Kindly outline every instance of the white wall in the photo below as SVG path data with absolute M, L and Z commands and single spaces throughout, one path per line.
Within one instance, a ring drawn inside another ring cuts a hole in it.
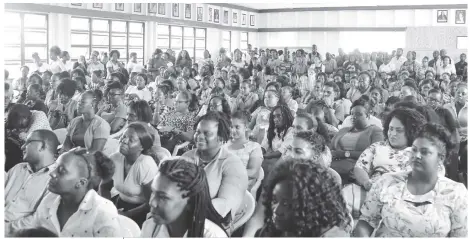
M 293 28 L 294 31 L 284 32 L 258 32 L 258 47 L 281 49 L 285 47 L 292 49 L 302 48 L 310 50 L 312 44 L 316 44 L 320 53 L 324 54 L 327 52 L 337 53 L 337 49 L 343 45 L 348 45 L 353 39 L 348 38 L 351 34 L 335 31 L 295 31 L 295 28 L 309 28 L 313 27 L 324 28 L 353 27 L 399 27 L 416 28 L 425 27 L 429 30 L 443 28 L 447 29 L 451 32 L 467 35 L 467 25 L 455 24 L 455 11 L 465 9 L 448 9 L 448 23 L 437 23 L 437 9 L 417 9 L 415 10 L 359 10 L 337 11 L 318 11 L 263 13 L 259 14 L 258 23 L 260 28 Z M 384 47 L 392 49 L 399 47 L 419 50 L 421 52 L 433 50 L 431 49 L 426 50 L 415 45 L 409 45 L 411 41 L 407 35 L 409 32 L 405 30 L 397 39 L 390 39 L 390 37 L 379 37 L 382 33 L 376 32 L 377 37 L 371 39 L 364 34 L 364 39 L 358 39 L 360 44 L 369 41 L 374 44 L 384 40 Z M 447 44 L 444 46 L 452 52 L 460 52 L 463 50 L 456 50 L 456 44 Z M 432 34 L 424 36 L 419 39 L 433 41 Z

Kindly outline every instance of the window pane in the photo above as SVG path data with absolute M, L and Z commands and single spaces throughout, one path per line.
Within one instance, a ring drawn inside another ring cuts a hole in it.
M 19 13 L 5 12 L 4 15 L 4 19 L 8 19 L 8 21 L 4 21 L 5 27 L 16 27 L 19 29 L 21 25 L 21 20 L 20 15 Z
M 95 45 L 109 45 L 109 36 L 105 35 L 94 35 L 96 34 L 92 35 L 92 44 Z
M 207 47 L 205 45 L 205 40 L 197 39 L 196 40 L 196 48 L 203 48 Z
M 193 58 L 194 52 L 194 48 L 185 48 L 185 49 L 188 53 L 188 55 L 192 58 Z
M 129 25 L 129 32 L 136 33 L 143 33 L 143 23 L 138 23 L 130 22 Z
M 184 42 L 184 47 L 185 49 L 190 48 L 194 48 L 194 40 L 192 39 L 185 39 Z
M 71 20 L 71 29 L 74 30 L 85 30 L 89 31 L 89 19 L 81 18 L 76 18 L 72 17 Z
M 45 32 L 30 32 L 26 31 L 25 30 L 24 35 L 25 44 L 47 44 L 47 33 Z
M 17 29 L 5 29 L 4 33 L 6 34 L 4 35 L 9 37 L 3 37 L 4 41 L 5 46 L 6 45 L 8 44 L 19 45 L 21 41 L 21 33 L 19 28 Z
M 69 53 L 71 58 L 73 59 L 77 59 L 82 55 L 86 57 L 90 56 L 89 55 L 89 48 L 87 47 L 71 47 Z
M 194 28 L 185 27 L 184 30 L 184 37 L 194 37 Z
M 196 50 L 196 59 L 204 58 L 204 51 L 206 50 Z
M 196 37 L 205 37 L 205 29 L 200 29 L 196 28 Z
M 159 37 L 157 41 L 157 46 L 163 46 L 167 48 L 169 48 L 169 37 Z
M 182 36 L 182 27 L 179 27 L 171 26 L 171 35 L 174 36 Z
M 5 62 L 4 68 L 9 72 L 9 79 L 15 79 L 21 76 L 21 74 L 20 69 L 21 65 L 20 61 L 7 61 L 9 62 Z
M 47 23 L 46 16 L 44 15 L 26 14 L 25 13 L 24 20 L 24 26 L 26 27 L 45 28 L 47 27 Z
M 45 47 L 25 47 L 25 59 L 27 60 L 31 60 L 32 58 L 32 54 L 36 52 L 38 53 L 40 57 L 44 59 L 45 58 L 47 57 L 47 53 L 48 49 Z
M 171 38 L 171 48 L 176 48 L 181 49 L 182 47 L 182 42 L 181 38 Z
M 114 36 L 111 38 L 112 44 L 113 46 L 117 46 L 118 45 L 123 46 L 127 45 L 127 40 L 125 36 L 124 37 L 122 36 Z
M 129 45 L 134 46 L 143 46 L 144 42 L 143 41 L 143 37 L 129 37 Z
M 167 25 L 157 25 L 157 31 L 158 35 L 169 35 L 169 26 Z
M 11 47 L 4 47 L 4 53 L 5 60 L 20 60 L 21 58 L 21 48 L 19 47 L 13 47 L 9 46 Z
M 109 48 L 107 47 L 92 47 L 92 51 L 97 51 L 101 54 L 102 52 L 106 52 L 109 53 Z M 108 55 L 109 57 L 109 54 Z
M 109 25 L 108 20 L 97 20 L 93 19 L 92 22 L 92 30 L 95 31 L 109 31 Z
M 71 44 L 74 45 L 89 45 L 89 34 L 83 33 L 71 33 Z
M 121 61 L 125 61 L 127 57 L 127 50 L 125 49 L 119 48 L 121 49 L 116 48 L 112 48 L 112 50 L 116 50 L 120 53 L 120 57 L 119 60 Z
M 143 56 L 143 48 L 129 48 L 129 54 L 133 52 L 137 53 L 137 57 L 140 58 Z
M 116 21 L 112 21 L 112 31 L 115 32 L 126 32 L 127 28 L 126 27 L 126 22 Z

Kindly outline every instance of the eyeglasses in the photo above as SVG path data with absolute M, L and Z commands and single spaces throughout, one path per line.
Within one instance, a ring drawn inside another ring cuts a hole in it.
M 117 96 L 122 94 L 119 94 L 109 93 L 110 96 Z
M 189 101 L 174 101 L 177 103 L 187 103 Z

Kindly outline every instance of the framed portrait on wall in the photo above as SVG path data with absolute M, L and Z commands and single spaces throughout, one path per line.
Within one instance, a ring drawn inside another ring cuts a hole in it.
M 233 18 L 233 23 L 237 23 L 237 19 L 238 15 L 235 11 L 233 14 L 232 20 Z
M 203 19 L 203 7 L 197 7 L 197 21 L 202 21 Z
M 448 19 L 448 10 L 438 10 L 437 13 L 437 22 L 440 23 L 447 23 Z
M 115 10 L 118 11 L 124 11 L 124 3 L 116 3 L 115 6 Z
M 104 8 L 103 7 L 103 3 L 93 3 L 93 8 L 100 9 Z
M 242 25 L 246 25 L 246 14 L 242 14 Z
M 185 18 L 187 19 L 191 19 L 191 4 L 185 4 Z
M 142 11 L 142 3 L 134 3 L 134 12 L 137 13 L 141 13 Z
M 208 21 L 210 22 L 214 21 L 212 20 L 213 18 L 213 10 L 210 6 L 208 9 L 209 10 L 208 13 Z
M 250 26 L 255 26 L 255 16 L 254 15 L 250 15 Z
M 455 24 L 465 24 L 466 22 L 466 10 L 456 10 L 455 17 Z
M 219 9 L 214 9 L 214 21 L 215 23 L 219 23 Z
M 166 7 L 165 3 L 158 3 L 158 14 L 161 15 L 165 15 L 166 13 Z
M 71 3 L 72 6 L 82 6 L 82 3 Z
M 229 11 L 228 10 L 224 10 L 224 17 L 223 22 L 224 24 L 228 24 L 229 22 Z
M 157 4 L 155 3 L 148 3 L 148 13 L 157 13 Z
M 179 17 L 179 4 L 177 3 L 173 3 L 172 6 L 172 16 L 175 17 Z

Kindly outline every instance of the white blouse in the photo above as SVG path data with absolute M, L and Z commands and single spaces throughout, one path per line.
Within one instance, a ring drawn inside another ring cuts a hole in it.
M 113 176 L 114 186 L 111 191 L 111 196 L 113 197 L 119 195 L 121 199 L 128 203 L 139 204 L 146 202 L 146 199 L 144 195 L 143 186 L 151 182 L 158 172 L 158 168 L 152 157 L 141 154 L 130 168 L 126 177 L 124 175 L 125 156 L 118 152 L 109 156 L 115 165 L 115 172 Z
M 118 211 L 112 202 L 100 196 L 93 190 L 89 190 L 81 202 L 77 211 L 71 215 L 61 230 L 58 218 L 57 213 L 61 200 L 60 196 L 52 193 L 48 193 L 41 202 L 34 214 L 9 223 L 5 223 L 5 235 L 13 235 L 21 230 L 28 229 L 43 228 L 61 237 L 122 237 L 121 227 L 118 218 Z

